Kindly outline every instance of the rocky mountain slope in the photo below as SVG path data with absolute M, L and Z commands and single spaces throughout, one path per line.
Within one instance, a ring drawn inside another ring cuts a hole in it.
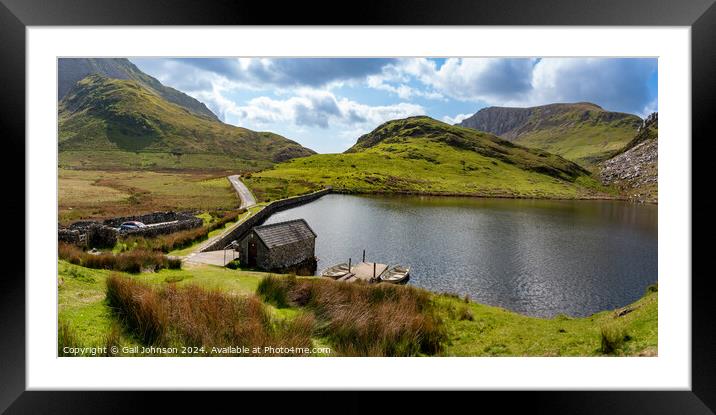
M 185 108 L 194 113 L 218 121 L 217 116 L 199 101 L 173 88 L 168 87 L 162 84 L 156 79 L 144 73 L 126 58 L 59 58 L 58 63 L 58 100 L 62 100 L 78 81 L 92 74 L 103 75 L 112 79 L 133 80 L 168 101 Z
M 600 169 L 600 180 L 606 185 L 615 185 L 631 200 L 657 203 L 658 197 L 658 114 L 653 112 L 644 122 L 633 139 L 619 152 L 599 165 Z
M 194 154 L 213 155 L 272 163 L 310 155 L 314 152 L 282 136 L 267 132 L 258 132 L 226 124 L 194 113 L 183 107 L 167 101 L 137 81 L 112 79 L 96 74 L 87 77 L 78 82 L 59 103 L 59 148 L 61 162 L 63 152 L 89 152 L 93 154 L 110 154 L 106 158 L 121 159 L 121 154 L 162 153 L 183 157 Z M 205 168 L 213 167 L 209 161 Z
M 599 159 L 622 148 L 634 135 L 642 121 L 636 115 L 607 111 L 597 105 L 590 103 L 574 103 L 570 104 L 559 103 L 542 106 L 523 108 L 491 107 L 482 109 L 458 125 L 495 134 L 505 139 L 525 146 L 549 151 L 586 166 L 591 166 Z

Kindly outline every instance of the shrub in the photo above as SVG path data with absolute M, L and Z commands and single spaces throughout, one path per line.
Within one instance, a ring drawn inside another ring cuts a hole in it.
M 649 293 L 653 293 L 658 292 L 658 284 L 652 284 L 648 286 L 647 287 L 646 292 Z
M 442 321 L 436 315 L 428 292 L 413 287 L 385 284 L 345 283 L 322 279 L 298 279 L 294 277 L 269 276 L 263 279 L 257 290 L 257 294 L 266 301 L 282 307 L 288 304 L 305 307 L 313 312 L 320 323 L 319 334 L 329 339 L 337 352 L 345 355 L 360 356 L 406 356 L 438 353 L 447 337 Z
M 170 269 L 181 269 L 182 262 L 181 258 L 177 257 L 167 257 L 167 268 Z
M 234 270 L 239 269 L 240 267 L 240 263 L 239 259 L 235 259 L 226 264 L 226 268 L 228 268 Z

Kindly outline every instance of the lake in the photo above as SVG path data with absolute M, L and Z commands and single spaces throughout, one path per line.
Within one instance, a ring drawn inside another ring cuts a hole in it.
M 399 263 L 412 266 L 410 284 L 437 292 L 452 292 L 478 302 L 502 307 L 531 316 L 551 317 L 561 313 L 572 316 L 582 316 L 627 305 L 641 297 L 649 284 L 657 282 L 657 206 L 614 201 L 567 201 L 414 196 L 364 196 L 329 194 L 313 202 L 274 214 L 265 223 L 273 223 L 303 217 L 318 235 L 316 246 L 319 270 L 351 258 L 354 264 L 361 261 L 364 248 L 368 262 Z

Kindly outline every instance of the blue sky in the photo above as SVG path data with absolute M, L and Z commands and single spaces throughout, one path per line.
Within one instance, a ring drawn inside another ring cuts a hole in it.
M 415 115 L 426 115 L 450 123 L 455 123 L 487 106 L 530 106 L 561 102 L 593 102 L 608 110 L 632 113 L 643 117 L 657 110 L 657 59 L 624 58 L 393 58 L 130 58 L 140 69 L 161 81 L 202 101 L 225 122 L 254 130 L 278 133 L 320 153 L 341 152 L 353 145 L 359 136 L 371 131 L 383 121 Z

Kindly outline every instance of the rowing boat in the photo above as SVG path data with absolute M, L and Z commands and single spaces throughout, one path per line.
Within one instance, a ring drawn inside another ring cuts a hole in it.
M 321 276 L 336 279 L 346 276 L 349 272 L 349 268 L 347 263 L 342 263 L 330 267 L 323 270 L 320 274 Z
M 396 284 L 401 284 L 407 282 L 409 279 L 409 273 L 410 267 L 405 267 L 401 265 L 393 265 L 380 274 L 379 278 L 381 282 L 391 283 Z

